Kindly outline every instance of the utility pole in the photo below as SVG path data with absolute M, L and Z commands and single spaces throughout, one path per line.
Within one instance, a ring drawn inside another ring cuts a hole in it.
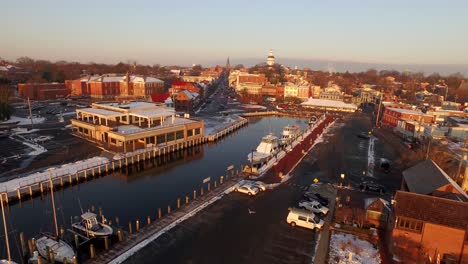
M 375 126 L 378 127 L 379 118 L 380 114 L 380 111 L 383 99 L 383 89 L 381 89 L 381 93 L 379 103 L 378 112 L 377 114 Z
M 28 102 L 29 112 L 31 123 L 31 129 L 33 129 L 33 121 L 32 112 L 31 105 L 29 97 L 28 98 Z

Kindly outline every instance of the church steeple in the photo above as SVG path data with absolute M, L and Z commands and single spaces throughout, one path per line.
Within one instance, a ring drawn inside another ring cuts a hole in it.
M 226 70 L 230 70 L 231 66 L 230 64 L 230 60 L 229 56 L 228 56 L 226 64 Z

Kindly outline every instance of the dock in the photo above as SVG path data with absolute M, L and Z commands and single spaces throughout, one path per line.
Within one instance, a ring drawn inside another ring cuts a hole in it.
M 245 175 L 237 172 L 230 175 L 222 176 L 218 179 L 212 182 L 208 183 L 207 189 L 194 190 L 192 197 L 186 196 L 184 200 L 177 199 L 177 208 L 171 209 L 168 205 L 168 208 L 163 210 L 159 207 L 156 219 L 147 219 L 146 225 L 140 228 L 141 223 L 137 221 L 133 234 L 130 226 L 129 231 L 126 235 L 119 234 L 119 242 L 110 246 L 109 250 L 102 252 L 96 252 L 94 258 L 86 260 L 84 263 L 90 264 L 105 263 L 121 263 L 138 251 L 166 232 L 167 232 L 180 223 L 186 220 L 213 203 L 222 198 L 223 195 L 230 192 Z M 89 247 L 94 250 L 92 243 Z
M 0 193 L 6 203 L 19 202 L 23 199 L 42 195 L 44 192 L 48 192 L 50 187 L 50 177 L 54 188 L 63 188 L 81 183 L 119 170 L 141 162 L 146 160 L 155 159 L 170 153 L 178 151 L 208 142 L 208 138 L 206 137 L 194 140 L 143 149 L 128 153 L 121 153 L 120 159 L 110 159 L 103 157 L 96 157 L 78 165 L 79 162 L 50 168 L 40 172 L 33 173 L 23 177 L 16 178 L 0 183 Z
M 207 137 L 208 141 L 213 142 L 218 140 L 238 129 L 248 124 L 248 120 L 246 118 L 240 117 L 240 119 L 225 126 L 208 135 Z

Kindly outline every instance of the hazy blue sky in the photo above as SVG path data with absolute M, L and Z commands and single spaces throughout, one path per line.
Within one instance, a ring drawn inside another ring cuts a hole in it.
M 142 1 L 138 0 L 120 1 L 106 1 L 20 0 L 10 1 L 2 0 L 0 12 L 0 57 L 13 60 L 20 56 L 28 56 L 39 59 L 113 63 L 130 59 L 146 64 L 185 64 L 215 62 L 224 62 L 228 55 L 236 63 L 242 63 L 241 58 L 264 58 L 271 47 L 278 58 L 294 58 L 355 61 L 377 63 L 425 63 L 468 64 L 468 1 L 443 0 L 394 0 L 390 1 L 372 0 L 341 0 L 265 1 L 261 0 L 211 1 L 200 0 L 196 1 Z

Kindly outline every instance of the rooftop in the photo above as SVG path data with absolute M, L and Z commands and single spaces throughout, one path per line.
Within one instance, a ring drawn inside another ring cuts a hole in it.
M 345 103 L 341 101 L 328 100 L 326 99 L 321 99 L 309 98 L 308 100 L 300 104 L 302 105 L 313 106 L 325 107 L 338 108 L 357 109 L 357 105 Z
M 395 216 L 401 216 L 450 227 L 466 230 L 468 229 L 468 203 L 446 199 L 438 197 L 400 191 L 397 191 L 394 199 L 395 201 Z
M 81 109 L 77 109 L 77 112 L 92 114 L 104 117 L 116 117 L 123 116 L 124 114 L 120 112 L 112 111 L 103 109 L 93 108 L 85 108 Z
M 402 172 L 402 174 L 409 191 L 413 193 L 417 193 L 421 194 L 428 195 L 435 193 L 439 188 L 449 184 L 453 186 L 459 194 L 453 193 L 444 193 L 451 196 L 446 198 L 454 198 L 460 200 L 468 201 L 468 196 L 457 183 L 450 178 L 434 161 L 429 159 L 424 161 L 423 161 L 412 167 Z M 436 196 L 442 196 L 441 194 Z
M 388 107 L 390 108 L 386 108 L 392 111 L 401 113 L 405 114 L 420 115 L 427 116 L 431 116 L 433 115 L 425 114 L 420 111 L 405 109 L 398 108 L 394 108 Z

